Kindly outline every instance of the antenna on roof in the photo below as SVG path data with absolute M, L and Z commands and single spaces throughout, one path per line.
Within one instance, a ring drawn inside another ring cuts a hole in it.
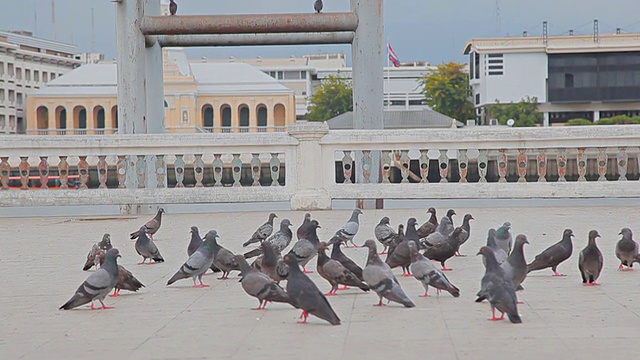
M 52 25 L 51 23 L 52 29 L 52 36 L 53 40 L 56 40 L 57 36 L 56 35 L 55 14 L 55 1 L 53 0 L 51 0 L 51 17 Z
M 37 15 L 37 11 L 36 0 L 33 0 L 34 11 L 33 16 L 34 14 L 34 25 L 33 32 L 34 36 L 37 36 L 37 26 L 38 22 Z
M 91 3 L 91 51 L 94 52 L 95 52 L 95 27 L 94 8 L 94 0 L 92 0 Z
M 544 21 L 543 22 L 543 42 L 546 46 L 548 42 L 548 24 L 546 20 Z
M 501 30 L 501 22 L 500 5 L 499 0 L 496 0 L 495 5 L 495 9 L 496 25 L 496 29 L 498 34 L 500 34 Z
M 593 37 L 594 37 L 593 39 L 595 43 L 599 43 L 599 37 L 598 20 L 596 19 L 594 19 L 594 23 Z

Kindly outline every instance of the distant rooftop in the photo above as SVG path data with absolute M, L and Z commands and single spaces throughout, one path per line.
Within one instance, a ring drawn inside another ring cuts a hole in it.
M 385 129 L 398 129 L 421 128 L 451 128 L 454 121 L 454 119 L 430 109 L 408 110 L 403 110 L 385 109 L 383 113 Z M 337 116 L 327 121 L 329 128 L 337 130 L 353 129 L 353 112 L 348 112 Z M 456 126 L 459 127 L 464 124 L 456 121 Z
M 35 37 L 31 32 L 22 30 L 16 30 L 14 31 L 0 31 L 0 42 L 6 42 L 6 43 L 18 45 L 21 49 L 40 52 L 53 52 L 68 55 L 72 55 L 78 52 L 77 46 L 72 44 L 46 39 Z

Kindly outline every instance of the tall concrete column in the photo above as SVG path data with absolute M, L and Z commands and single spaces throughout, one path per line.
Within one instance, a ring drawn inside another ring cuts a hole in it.
M 594 123 L 598 122 L 600 118 L 600 112 L 599 110 L 595 110 L 594 112 L 593 110 L 593 119 Z
M 549 112 L 543 112 L 543 126 L 546 127 L 550 126 L 549 116 Z

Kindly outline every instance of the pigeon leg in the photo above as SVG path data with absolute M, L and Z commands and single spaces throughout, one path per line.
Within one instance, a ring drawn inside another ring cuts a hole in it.
M 428 293 L 426 290 L 425 293 L 423 295 L 419 295 L 419 297 L 429 297 Z
M 497 318 L 495 315 L 495 308 L 492 307 L 491 312 L 492 310 L 492 318 L 488 319 L 490 321 L 495 321 L 502 320 L 502 318 Z M 504 317 L 504 312 L 503 315 Z
M 138 265 L 142 265 L 145 264 L 146 258 L 143 258 L 143 261 L 139 263 L 138 264 Z
M 112 309 L 113 307 L 106 306 L 102 300 L 98 299 L 102 306 L 102 309 Z
M 385 245 L 383 250 L 381 250 L 383 251 L 379 253 L 379 255 L 383 255 L 387 253 L 388 246 Z
M 93 302 L 92 300 L 90 308 L 92 309 L 90 310 L 100 310 L 100 308 L 95 307 L 94 303 Z
M 455 256 L 460 257 L 466 257 L 466 255 L 461 254 L 458 250 L 455 254 Z
M 108 296 L 113 297 L 118 297 L 119 295 L 119 289 L 115 288 L 114 289 L 114 293 Z
M 561 277 L 562 276 L 566 276 L 565 274 L 561 274 L 559 273 L 555 270 L 554 269 L 554 274 L 553 276 Z
M 404 272 L 404 270 L 402 276 L 404 277 L 408 277 L 413 275 L 408 272 Z
M 628 272 L 633 271 L 633 269 L 629 267 L 626 268 L 622 271 Z
M 259 306 L 255 308 L 251 308 L 251 310 L 260 310 L 264 309 L 263 302 L 263 300 L 259 300 Z M 266 306 L 266 301 L 264 301 L 265 303 Z
M 203 287 L 208 287 L 210 286 L 203 283 L 201 278 L 199 278 L 199 281 L 200 283 L 198 287 L 205 288 Z
M 348 286 L 344 285 L 341 287 L 337 288 L 337 290 L 348 290 L 349 288 Z M 334 292 L 335 294 L 335 291 Z
M 297 322 L 301 324 L 305 324 L 307 323 L 308 313 L 307 311 L 303 310 L 301 315 L 300 317 L 301 321 L 299 321 Z
M 330 291 L 329 292 L 324 294 L 326 296 L 333 296 L 337 294 L 332 290 Z
M 352 241 L 350 241 L 354 248 L 358 248 L 359 246 L 356 244 L 351 240 Z
M 441 263 L 442 267 L 442 271 L 450 271 L 454 269 L 450 268 L 447 268 L 444 262 Z
M 223 272 L 223 275 L 219 278 L 217 279 L 221 280 L 225 280 L 228 279 L 228 274 L 227 272 Z
M 303 265 L 303 273 L 308 274 L 313 273 L 313 271 L 307 270 Z
M 378 304 L 374 304 L 373 306 L 385 306 L 382 301 L 382 299 L 381 297 Z

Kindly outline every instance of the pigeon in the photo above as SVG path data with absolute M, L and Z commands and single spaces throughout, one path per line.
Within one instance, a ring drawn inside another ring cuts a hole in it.
M 103 301 L 116 284 L 118 280 L 118 269 L 117 258 L 121 257 L 117 248 L 112 248 L 106 252 L 106 254 L 103 265 L 86 279 L 78 288 L 73 296 L 64 304 L 58 309 L 63 310 L 69 310 L 91 302 L 91 310 L 99 309 L 93 305 L 94 300 L 98 300 L 102 304 L 102 309 L 106 309 L 110 308 L 105 305 Z
M 256 308 L 252 308 L 252 310 L 258 310 L 265 309 L 267 302 L 278 302 L 291 304 L 291 300 L 287 292 L 269 277 L 265 274 L 251 267 L 242 255 L 235 255 L 234 260 L 240 265 L 241 277 L 241 285 L 243 289 L 247 294 L 256 298 L 259 300 L 259 306 Z
M 436 209 L 432 207 L 428 209 L 427 213 L 431 215 L 428 221 L 423 224 L 419 227 L 417 231 L 420 238 L 425 238 L 436 230 L 439 224 L 437 218 Z
M 263 241 L 269 237 L 273 232 L 273 219 L 278 216 L 274 212 L 269 215 L 268 221 L 261 225 L 253 234 L 249 240 L 242 244 L 243 248 L 253 243 L 258 243 Z
M 638 262 L 639 246 L 637 242 L 633 238 L 632 231 L 628 228 L 623 228 L 619 234 L 622 235 L 622 239 L 619 240 L 616 244 L 615 252 L 616 256 L 621 262 L 617 270 L 624 271 L 631 271 L 634 262 Z M 626 268 L 622 267 L 626 265 Z
M 306 228 L 306 233 L 294 244 L 293 248 L 289 251 L 288 255 L 294 255 L 299 262 L 299 265 L 303 267 L 303 273 L 311 273 L 311 271 L 306 270 L 305 266 L 313 257 L 317 255 L 317 251 L 319 244 L 319 239 L 317 235 L 317 228 L 321 228 L 317 220 L 312 220 Z
M 360 279 L 352 272 L 342 265 L 339 261 L 332 259 L 327 256 L 325 251 L 328 246 L 326 242 L 320 242 L 318 251 L 317 268 L 318 274 L 330 283 L 332 289 L 324 296 L 331 296 L 335 295 L 338 289 L 338 285 L 341 284 L 347 286 L 355 286 L 364 291 L 369 291 L 369 286 Z M 335 247 L 340 245 L 334 244 Z
M 159 208 L 157 213 L 154 218 L 145 223 L 144 226 L 146 226 L 149 236 L 153 241 L 153 236 L 159 229 L 161 225 L 162 215 L 165 211 L 163 208 Z M 135 239 L 139 236 L 139 231 L 135 231 L 130 234 L 130 239 Z
M 174 0 L 170 0 L 169 11 L 170 9 L 170 14 L 171 16 L 176 15 L 177 11 L 177 7 L 178 7 Z
M 347 222 L 343 227 L 336 231 L 336 232 L 330 241 L 341 241 L 345 243 L 345 247 L 348 247 L 347 241 L 351 242 L 355 248 L 357 245 L 352 241 L 359 229 L 359 220 L 358 216 L 362 213 L 361 209 L 355 208 L 353 211 L 351 216 Z
M 448 291 L 453 297 L 460 297 L 460 290 L 452 284 L 444 274 L 429 260 L 419 253 L 418 247 L 414 241 L 409 241 L 408 245 L 411 256 L 411 272 L 416 279 L 423 285 L 425 292 L 421 297 L 427 297 L 429 285 L 437 289 L 438 293 L 442 290 Z
M 441 219 L 441 224 L 440 226 L 444 227 L 440 231 L 447 234 L 447 235 L 454 231 L 454 227 L 453 216 L 458 214 L 452 209 L 449 209 L 446 214 L 445 217 L 449 220 L 444 226 L 442 224 L 442 220 L 445 218 Z
M 403 270 L 402 276 L 411 276 L 409 269 L 411 262 L 410 254 L 408 244 L 409 241 L 418 241 L 418 235 L 416 229 L 416 224 L 417 220 L 414 218 L 409 218 L 407 224 L 407 232 L 404 240 L 395 246 L 394 250 L 387 257 L 385 263 L 392 269 L 396 267 L 401 266 Z
M 263 272 L 273 280 L 278 283 L 282 280 L 286 279 L 288 275 L 289 271 L 288 266 L 281 260 L 279 255 L 275 250 L 272 244 L 267 241 L 263 241 L 261 245 L 262 250 L 264 255 L 263 255 L 259 270 Z
M 191 226 L 190 230 L 191 232 L 191 238 L 187 248 L 187 255 L 190 256 L 199 248 L 203 241 L 199 234 L 199 230 L 197 226 Z
M 234 256 L 235 256 L 232 252 L 218 244 L 218 243 L 214 237 L 213 242 L 213 265 L 217 268 L 221 270 L 223 274 L 219 279 L 224 280 L 228 279 L 229 273 L 234 270 L 240 271 L 240 266 L 235 260 Z
M 164 262 L 164 260 L 155 244 L 147 235 L 148 234 L 147 229 L 145 225 L 143 225 L 136 236 L 135 248 L 137 253 L 143 257 L 143 261 L 138 264 L 145 264 L 146 258 L 150 259 L 148 264 L 151 264 L 151 259 L 156 263 Z
M 266 241 L 273 245 L 274 250 L 279 256 L 285 248 L 288 247 L 292 239 L 293 235 L 290 229 L 291 224 L 288 219 L 283 219 L 280 224 L 280 230 L 275 233 L 266 239 Z M 244 254 L 245 260 L 263 254 L 262 248 L 260 247 L 255 249 Z
M 136 292 L 142 287 L 145 287 L 132 273 L 121 265 L 118 265 L 118 279 L 116 284 L 114 288 L 114 293 L 109 296 L 111 297 L 115 297 L 119 296 L 120 290 L 125 290 L 129 291 Z
M 454 229 L 451 220 L 447 217 L 443 217 L 440 222 L 438 228 L 432 233 L 426 237 L 422 243 L 422 248 L 426 248 L 428 246 L 434 246 L 439 245 L 446 242 L 453 230 Z
M 398 237 L 398 233 L 389 225 L 390 219 L 385 216 L 380 221 L 376 226 L 374 230 L 374 234 L 376 238 L 384 247 L 383 251 L 379 254 L 387 254 L 387 249 L 390 245 Z
M 323 8 L 323 4 L 322 0 L 316 0 L 314 3 L 314 9 L 316 13 L 320 13 L 321 12 Z
M 498 246 L 495 239 L 496 235 L 496 230 L 492 228 L 488 232 L 486 246 L 493 250 L 497 262 L 500 264 L 504 263 L 508 258 L 508 253 L 502 247 Z M 486 267 L 486 261 L 483 256 L 483 263 Z
M 527 274 L 527 266 L 523 250 L 524 245 L 529 243 L 526 236 L 523 234 L 519 234 L 516 238 L 514 248 L 510 255 L 506 256 L 506 252 L 501 248 L 496 245 L 492 237 L 490 237 L 491 241 L 490 241 L 493 247 L 486 245 L 494 251 L 494 255 L 497 261 L 504 272 L 507 279 L 511 280 L 514 290 L 517 291 L 523 289 L 521 285 Z M 479 292 L 476 302 L 481 302 L 486 299 Z M 498 254 L 505 257 L 505 260 L 501 263 L 497 259 Z M 483 257 L 483 262 L 486 267 L 486 258 Z
M 391 243 L 387 251 L 387 258 L 385 259 L 385 263 L 388 258 L 389 258 L 397 246 L 398 245 L 405 239 L 404 230 L 404 225 L 399 223 L 398 228 L 398 232 L 397 230 L 398 235 L 395 240 Z
M 298 240 L 301 240 L 303 236 L 307 233 L 309 225 L 310 227 L 311 225 L 311 214 L 306 212 L 303 221 L 301 225 L 297 230 L 296 235 Z
M 364 280 L 363 275 L 363 269 L 357 264 L 343 253 L 340 247 L 342 246 L 342 242 L 338 241 L 333 243 L 329 242 L 329 245 L 333 245 L 330 258 L 339 262 L 347 269 L 353 273 L 358 279 L 362 281 Z M 347 287 L 338 289 L 339 290 L 345 290 Z
M 495 235 L 496 244 L 502 248 L 508 254 L 510 254 L 512 248 L 513 242 L 512 236 L 510 232 L 511 224 L 510 222 L 505 222 L 501 227 L 497 229 L 496 236 Z
M 374 240 L 367 240 L 363 246 L 369 248 L 367 262 L 363 272 L 364 281 L 369 285 L 370 289 L 376 292 L 379 297 L 379 302 L 376 306 L 383 306 L 382 299 L 385 298 L 389 301 L 393 301 L 401 304 L 405 307 L 410 308 L 415 307 L 415 305 L 401 288 L 400 284 L 389 266 L 381 260 L 377 252 L 376 244 Z
M 88 271 L 91 267 L 99 265 L 99 262 L 97 258 L 96 260 L 96 256 L 101 250 L 106 251 L 112 248 L 112 245 L 110 241 L 110 234 L 105 233 L 102 238 L 100 242 L 94 244 L 91 249 L 87 256 L 87 259 L 83 267 L 83 271 Z
M 201 246 L 193 253 L 173 276 L 167 281 L 167 286 L 172 284 L 178 280 L 185 279 L 191 277 L 194 283 L 193 287 L 198 288 L 209 287 L 202 282 L 202 277 L 203 275 L 211 265 L 214 259 L 215 239 L 219 237 L 216 230 L 210 230 L 205 236 L 205 238 Z M 196 284 L 196 278 L 198 279 L 200 284 Z
M 301 271 L 298 265 L 300 261 L 293 252 L 284 256 L 284 261 L 289 266 L 290 272 L 287 281 L 286 290 L 291 299 L 291 304 L 297 308 L 302 309 L 301 319 L 300 323 L 306 323 L 309 313 L 334 325 L 340 325 L 340 320 L 327 299 L 322 293 L 311 279 Z
M 505 312 L 512 323 L 521 323 L 522 321 L 518 313 L 517 306 L 517 302 L 514 288 L 511 280 L 507 278 L 505 272 L 496 261 L 494 251 L 484 245 L 477 254 L 482 255 L 486 258 L 485 273 L 481 281 L 481 289 L 477 295 L 486 299 L 490 302 L 493 317 L 488 320 L 495 321 L 504 319 Z M 503 315 L 499 318 L 494 315 L 497 308 Z
M 427 248 L 424 252 L 424 256 L 429 259 L 439 261 L 441 264 L 443 271 L 449 271 L 453 269 L 447 268 L 445 264 L 446 260 L 454 256 L 457 251 L 459 246 L 459 242 L 458 238 L 462 231 L 462 227 L 457 227 L 449 236 L 446 242 L 444 242 L 430 247 L 427 243 Z
M 460 235 L 459 240 L 459 247 L 461 246 L 469 239 L 470 235 L 470 220 L 474 220 L 473 216 L 470 214 L 465 214 L 461 227 L 463 231 Z M 456 256 L 464 256 L 466 255 L 462 255 L 459 251 L 456 254 Z
M 544 269 L 550 266 L 555 275 L 552 276 L 566 276 L 562 274 L 559 274 L 556 270 L 558 265 L 569 258 L 572 253 L 573 247 L 571 239 L 574 235 L 571 229 L 564 229 L 563 236 L 561 241 L 551 246 L 535 257 L 534 261 L 528 265 L 528 272 Z
M 578 267 L 582 277 L 582 281 L 585 286 L 593 286 L 600 285 L 596 282 L 600 274 L 603 267 L 603 256 L 596 243 L 596 238 L 600 237 L 599 233 L 595 230 L 590 230 L 588 237 L 588 245 L 580 252 L 579 256 Z

